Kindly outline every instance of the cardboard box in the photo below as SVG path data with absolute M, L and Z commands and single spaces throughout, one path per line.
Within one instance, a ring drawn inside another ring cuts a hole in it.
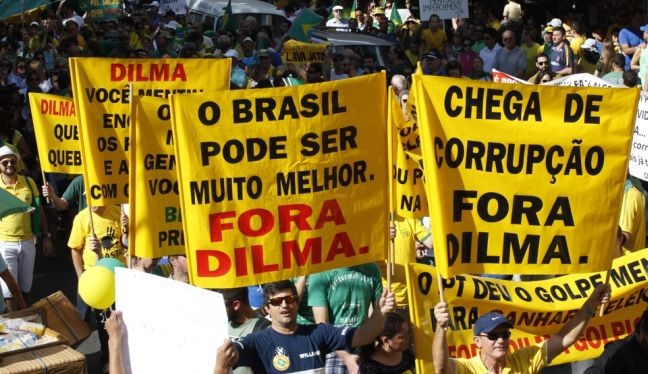
M 45 319 L 44 324 L 49 328 L 59 333 L 64 339 L 64 344 L 73 346 L 86 339 L 91 333 L 90 329 L 77 311 L 75 306 L 67 298 L 61 291 L 57 292 L 40 300 L 32 305 L 32 308 L 42 308 L 45 312 Z
M 5 374 L 39 374 L 43 373 L 54 374 L 86 374 L 87 372 L 85 355 L 69 347 L 60 344 L 55 346 L 35 348 L 25 352 L 12 354 L 7 356 L 0 357 L 0 373 Z

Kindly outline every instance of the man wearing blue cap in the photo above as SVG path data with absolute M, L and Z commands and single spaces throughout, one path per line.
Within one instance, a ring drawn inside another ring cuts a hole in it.
M 547 340 L 537 345 L 519 349 L 509 355 L 509 340 L 511 333 L 512 324 L 503 314 L 496 312 L 491 312 L 481 316 L 474 323 L 474 342 L 479 350 L 478 355 L 469 359 L 459 358 L 450 358 L 445 333 L 450 321 L 450 316 L 447 304 L 443 302 L 438 303 L 434 309 L 434 315 L 437 322 L 433 345 L 433 358 L 435 369 L 437 373 L 513 373 L 538 373 L 546 366 L 559 354 L 574 343 L 584 330 L 591 318 L 595 315 L 597 304 L 608 303 L 610 291 L 609 285 L 598 285 L 583 306 L 562 328 L 558 333 L 552 336 Z

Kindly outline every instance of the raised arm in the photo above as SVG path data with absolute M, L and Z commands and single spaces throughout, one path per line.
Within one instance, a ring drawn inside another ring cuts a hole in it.
M 450 320 L 448 308 L 446 302 L 438 302 L 434 308 L 434 314 L 436 321 L 436 327 L 433 342 L 433 360 L 436 374 L 455 373 L 455 365 L 454 361 L 450 359 L 446 336 L 446 330 L 449 325 Z
M 596 314 L 596 305 L 607 303 L 610 297 L 610 286 L 607 284 L 601 284 L 596 287 L 594 291 L 587 300 L 579 311 L 568 321 L 558 333 L 550 337 L 547 343 L 547 361 L 549 362 L 563 351 L 574 343 L 582 333 L 591 319 Z
M 388 312 L 394 310 L 395 300 L 394 293 L 386 289 L 383 292 L 381 297 L 377 304 L 373 309 L 371 316 L 356 330 L 352 340 L 352 347 L 360 347 L 372 343 L 378 334 L 382 331 L 384 322 L 384 315 Z

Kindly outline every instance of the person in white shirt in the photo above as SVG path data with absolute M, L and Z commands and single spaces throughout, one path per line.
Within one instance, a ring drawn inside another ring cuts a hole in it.
M 343 18 L 343 7 L 339 5 L 335 5 L 332 9 L 334 17 L 328 20 L 326 24 L 327 27 L 334 27 L 338 29 L 344 29 L 348 28 L 348 20 Z
M 497 31 L 491 28 L 487 28 L 484 32 L 484 40 L 485 46 L 480 50 L 479 55 L 483 61 L 483 72 L 491 73 L 497 52 L 501 47 L 497 42 Z

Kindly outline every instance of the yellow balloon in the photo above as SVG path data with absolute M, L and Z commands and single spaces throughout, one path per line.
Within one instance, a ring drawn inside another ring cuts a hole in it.
M 103 310 L 108 308 L 115 302 L 115 281 L 114 272 L 104 267 L 98 266 L 94 266 L 84 271 L 78 281 L 78 293 L 86 304 L 95 309 Z

